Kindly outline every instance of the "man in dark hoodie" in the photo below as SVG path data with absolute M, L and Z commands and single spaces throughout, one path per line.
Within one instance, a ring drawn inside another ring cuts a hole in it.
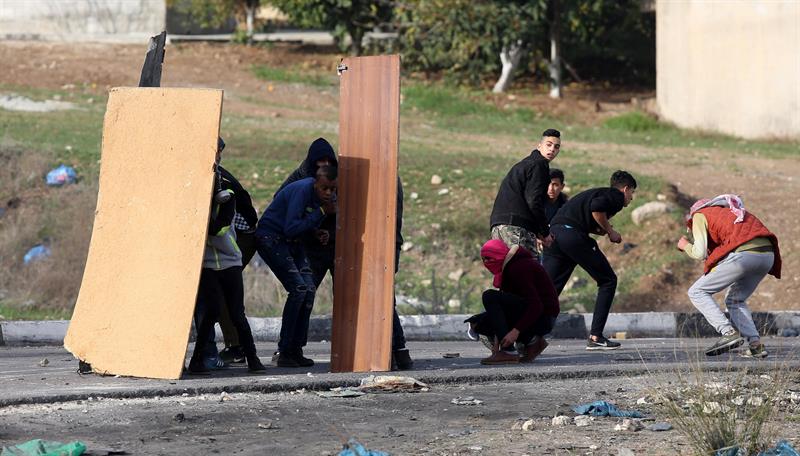
M 332 280 L 334 275 L 336 214 L 330 214 L 325 216 L 318 229 L 303 238 L 303 242 L 312 271 L 314 286 L 318 288 L 326 274 L 330 272 Z M 305 160 L 287 178 L 280 187 L 278 192 L 288 185 L 298 180 L 315 175 L 317 169 L 323 166 L 338 166 L 338 161 L 334 150 L 328 141 L 323 138 L 317 138 L 310 146 Z M 396 300 L 394 300 L 392 345 L 392 370 L 407 370 L 413 368 L 413 362 L 407 349 L 403 329 L 396 311 Z M 401 232 L 403 211 L 403 189 L 401 181 L 398 175 L 397 186 L 396 244 L 395 273 L 399 268 L 399 257 L 403 240 Z M 272 359 L 277 360 L 280 356 L 280 352 L 276 352 Z
M 546 248 L 552 242 L 545 210 L 547 199 L 547 192 L 550 181 L 549 164 L 559 153 L 561 144 L 560 131 L 553 129 L 545 130 L 537 147 L 530 155 L 513 166 L 502 181 L 496 197 L 490 219 L 491 239 L 501 239 L 507 246 L 521 245 L 538 257 L 541 253 L 538 247 L 537 238 Z
M 280 338 L 278 345 L 279 353 L 276 363 L 281 367 L 307 367 L 314 364 L 313 360 L 304 357 L 302 349 L 307 340 L 308 325 L 316 291 L 313 275 L 302 239 L 317 229 L 325 216 L 336 212 L 335 198 L 337 170 L 334 166 L 323 166 L 316 171 L 316 175 L 293 182 L 279 191 L 258 222 L 256 233 L 257 251 L 287 291 L 288 295 L 283 311 Z

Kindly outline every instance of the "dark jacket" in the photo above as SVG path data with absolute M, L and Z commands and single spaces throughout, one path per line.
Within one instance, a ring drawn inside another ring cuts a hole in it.
M 502 181 L 496 197 L 490 219 L 490 228 L 499 225 L 511 225 L 523 228 L 536 235 L 545 236 L 549 234 L 549 226 L 545 211 L 545 205 L 548 199 L 547 190 L 550 182 L 549 163 L 537 150 L 533 150 L 529 156 L 514 165 Z
M 514 327 L 523 332 L 533 326 L 542 316 L 557 317 L 560 310 L 558 295 L 548 275 L 540 263 L 534 259 L 531 253 L 521 246 L 518 251 L 503 269 L 501 291 L 511 293 L 524 299 L 527 305 L 526 310 L 518 321 L 514 323 Z
M 308 150 L 307 156 L 297 169 L 293 171 L 281 185 L 275 195 L 288 185 L 299 180 L 311 177 L 315 179 L 317 170 L 316 162 L 323 159 L 328 159 L 336 166 L 338 166 L 338 160 L 334 150 L 328 141 L 323 138 L 317 138 L 310 146 Z M 313 231 L 306 234 L 303 239 L 303 243 L 305 244 L 310 255 L 323 252 L 329 255 L 333 255 L 335 246 L 336 224 L 336 214 L 329 214 L 324 217 L 319 228 L 329 232 L 329 242 L 325 245 L 320 244 Z
M 223 181 L 223 185 L 234 192 L 235 200 L 236 213 L 242 216 L 251 230 L 255 230 L 258 220 L 257 212 L 253 205 L 249 194 L 231 173 L 221 166 L 218 166 Z M 237 228 L 237 232 L 243 231 Z
M 568 199 L 568 196 L 562 192 L 560 193 L 555 202 L 551 202 L 548 197 L 545 207 L 545 212 L 548 223 L 550 223 L 555 216 L 559 209 L 564 206 Z
M 319 227 L 324 215 L 320 208 L 321 203 L 314 189 L 314 178 L 306 178 L 288 185 L 276 195 L 259 220 L 256 232 L 256 237 L 271 236 L 278 236 L 288 240 L 296 240 Z

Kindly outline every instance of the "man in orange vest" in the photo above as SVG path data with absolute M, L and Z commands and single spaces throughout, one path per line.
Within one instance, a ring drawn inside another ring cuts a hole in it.
M 762 343 L 746 301 L 767 274 L 780 278 L 781 260 L 777 237 L 765 227 L 757 217 L 746 211 L 739 196 L 727 194 L 710 199 L 699 200 L 691 208 L 687 218 L 687 227 L 692 230 L 694 243 L 690 243 L 684 236 L 677 243 L 678 248 L 694 259 L 705 261 L 704 274 L 689 288 L 688 295 L 693 304 L 722 337 L 705 351 L 706 355 L 713 356 L 724 353 L 744 343 L 746 338 L 748 345 L 741 355 L 748 357 L 763 358 L 767 356 L 767 351 Z M 725 316 L 712 296 L 727 288 L 725 304 L 730 314 L 730 320 Z

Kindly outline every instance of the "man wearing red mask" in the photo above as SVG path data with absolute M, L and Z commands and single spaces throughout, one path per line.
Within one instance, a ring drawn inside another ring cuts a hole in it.
M 694 259 L 704 260 L 704 274 L 690 287 L 688 294 L 692 303 L 722 337 L 704 352 L 712 357 L 726 352 L 747 341 L 748 345 L 741 355 L 747 357 L 765 358 L 768 354 L 762 343 L 746 301 L 767 274 L 780 278 L 781 260 L 777 237 L 765 227 L 757 217 L 746 211 L 739 196 L 727 194 L 710 199 L 699 200 L 691 208 L 687 220 L 687 227 L 692 230 L 694 243 L 689 242 L 685 237 L 681 237 L 676 246 Z M 730 321 L 723 313 L 712 295 L 726 289 L 725 305 L 730 314 Z
M 510 249 L 502 240 L 494 239 L 485 243 L 481 249 L 481 257 L 485 266 L 494 276 L 493 285 L 500 290 L 492 289 L 483 292 L 483 303 L 486 311 L 467 320 L 470 324 L 470 335 L 474 340 L 478 334 L 485 336 L 491 341 L 492 355 L 482 360 L 481 364 L 509 364 L 521 362 L 532 362 L 548 345 L 544 338 L 552 329 L 559 312 L 559 305 L 556 291 L 544 269 L 528 250 L 518 245 L 513 245 Z

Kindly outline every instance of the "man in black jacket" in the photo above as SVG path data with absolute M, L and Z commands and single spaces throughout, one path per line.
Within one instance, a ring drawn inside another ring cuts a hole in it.
M 570 277 L 576 265 L 580 265 L 597 283 L 598 289 L 590 334 L 586 350 L 607 350 L 619 348 L 621 344 L 604 338 L 603 332 L 616 290 L 617 277 L 597 243 L 589 234 L 606 235 L 612 243 L 622 243 L 622 238 L 609 222 L 611 218 L 629 204 L 633 199 L 637 184 L 633 176 L 627 172 L 619 170 L 610 177 L 610 186 L 586 190 L 569 199 L 551 221 L 551 229 L 554 240 L 550 246 L 545 248 L 543 264 L 559 295 Z
M 545 211 L 546 203 L 548 199 L 547 192 L 550 181 L 549 162 L 556 158 L 560 150 L 561 143 L 559 130 L 549 129 L 543 132 L 542 138 L 537 147 L 530 155 L 514 165 L 502 181 L 495 200 L 490 220 L 491 238 L 503 240 L 508 246 L 521 245 L 537 256 L 541 254 L 536 239 L 540 240 L 546 248 L 552 241 L 549 231 L 549 226 Z

